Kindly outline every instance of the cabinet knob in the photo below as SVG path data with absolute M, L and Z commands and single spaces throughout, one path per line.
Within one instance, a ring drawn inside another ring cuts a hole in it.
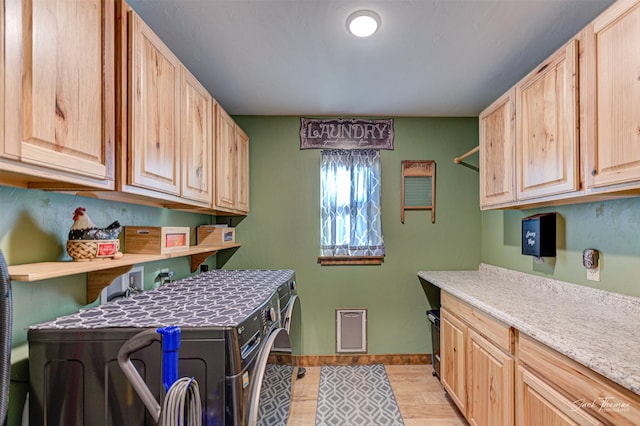
M 593 170 L 592 170 L 591 174 L 592 176 L 596 176 L 597 173 L 595 169 Z

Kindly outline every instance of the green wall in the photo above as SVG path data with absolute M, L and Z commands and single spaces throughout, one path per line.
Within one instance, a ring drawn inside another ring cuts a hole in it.
M 486 211 L 482 213 L 482 262 L 524 272 L 634 296 L 640 296 L 640 197 L 626 199 L 517 211 Z M 521 256 L 521 218 L 542 212 L 557 212 L 557 258 L 545 258 L 543 264 L 536 264 L 531 256 Z M 586 271 L 582 265 L 582 251 L 586 248 L 597 248 L 600 252 L 600 282 L 588 281 L 586 277 Z
M 335 354 L 335 308 L 368 308 L 368 349 L 371 354 L 430 353 L 431 347 L 425 312 L 429 307 L 425 293 L 416 275 L 417 271 L 428 269 L 476 269 L 480 260 L 480 216 L 478 194 L 478 172 L 453 163 L 453 159 L 478 144 L 477 118 L 395 118 L 395 150 L 381 152 L 383 229 L 386 251 L 384 263 L 379 266 L 321 266 L 316 262 L 319 254 L 320 192 L 319 176 L 320 150 L 299 150 L 299 117 L 255 117 L 243 116 L 234 118 L 250 137 L 251 213 L 237 228 L 236 239 L 244 245 L 225 263 L 224 268 L 290 268 L 296 270 L 298 289 L 302 304 L 302 354 Z M 407 211 L 404 225 L 400 221 L 401 160 L 429 160 L 437 162 L 436 223 L 432 224 L 429 211 Z

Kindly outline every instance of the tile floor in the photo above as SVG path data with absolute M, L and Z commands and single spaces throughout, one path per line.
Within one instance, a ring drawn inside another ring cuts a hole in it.
M 406 426 L 455 426 L 463 426 L 468 424 L 444 391 L 438 380 L 432 376 L 432 365 L 384 365 Z M 290 426 L 315 426 L 315 415 L 320 375 L 320 367 L 306 367 L 306 376 L 295 385 L 292 397 L 291 415 L 288 424 Z

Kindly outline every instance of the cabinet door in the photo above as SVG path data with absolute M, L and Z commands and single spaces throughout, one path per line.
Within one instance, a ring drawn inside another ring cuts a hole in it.
M 174 55 L 143 21 L 131 10 L 129 16 L 129 71 L 130 75 L 129 88 L 129 139 L 128 144 L 129 184 L 140 187 L 176 195 L 180 194 L 180 72 L 180 63 Z
M 5 98 L 4 94 L 5 78 L 5 43 L 5 18 L 4 14 L 0 18 L 0 157 L 3 156 L 5 149 L 5 130 L 6 130 L 4 122 L 5 118 Z M 5 0 L 0 0 L 0 10 L 5 11 Z
M 586 176 L 588 186 L 597 187 L 640 180 L 640 2 L 636 0 L 624 0 L 617 3 L 594 21 L 593 32 L 595 47 L 592 51 L 595 56 L 595 95 L 595 107 L 596 135 L 590 155 Z
M 114 5 L 109 0 L 39 0 L 5 0 L 3 18 L 6 24 L 4 89 L 5 109 L 4 144 L 0 144 L 0 156 L 36 166 L 34 172 L 39 168 L 53 169 L 63 172 L 59 175 L 62 181 L 65 175 L 83 176 L 101 181 L 97 186 L 102 188 L 107 180 L 113 189 L 115 144 L 115 126 Z
M 182 95 L 181 118 L 182 132 L 181 136 L 182 156 L 182 197 L 204 202 L 210 205 L 212 201 L 212 182 L 213 163 L 212 144 L 213 139 L 212 130 L 212 98 L 208 92 L 186 68 L 181 67 L 182 75 L 181 93 Z
M 441 308 L 441 382 L 448 393 L 463 414 L 466 414 L 467 402 L 466 363 L 465 342 L 467 330 L 466 326 L 454 316 L 447 311 Z
M 217 124 L 218 136 L 216 142 L 216 153 L 215 157 L 216 165 L 216 180 L 215 201 L 216 207 L 233 210 L 236 204 L 237 171 L 237 157 L 235 133 L 235 123 L 227 113 L 218 105 Z
M 515 127 L 514 118 L 515 100 L 515 92 L 510 90 L 480 114 L 479 118 L 480 152 L 480 204 L 482 209 L 492 206 L 511 202 L 515 200 L 514 179 L 514 149 Z
M 568 399 L 536 376 L 519 365 L 516 380 L 516 399 L 518 403 L 516 412 L 518 426 L 572 426 L 603 425 L 600 421 L 592 417 L 579 407 L 575 402 Z
M 519 200 L 575 191 L 579 189 L 578 124 L 577 107 L 578 94 L 577 75 L 577 40 L 572 40 L 516 86 L 516 126 L 517 196 Z
M 235 129 L 236 135 L 237 159 L 237 168 L 238 172 L 237 181 L 237 196 L 236 209 L 243 213 L 248 213 L 249 209 L 249 138 L 237 125 Z
M 490 342 L 469 328 L 468 390 L 469 388 L 468 417 L 469 423 L 473 425 L 488 426 L 512 425 L 514 421 L 514 362 L 512 358 L 503 352 Z

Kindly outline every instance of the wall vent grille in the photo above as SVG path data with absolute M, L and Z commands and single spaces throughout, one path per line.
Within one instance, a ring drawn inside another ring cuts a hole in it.
M 336 353 L 367 353 L 367 309 L 336 309 Z

